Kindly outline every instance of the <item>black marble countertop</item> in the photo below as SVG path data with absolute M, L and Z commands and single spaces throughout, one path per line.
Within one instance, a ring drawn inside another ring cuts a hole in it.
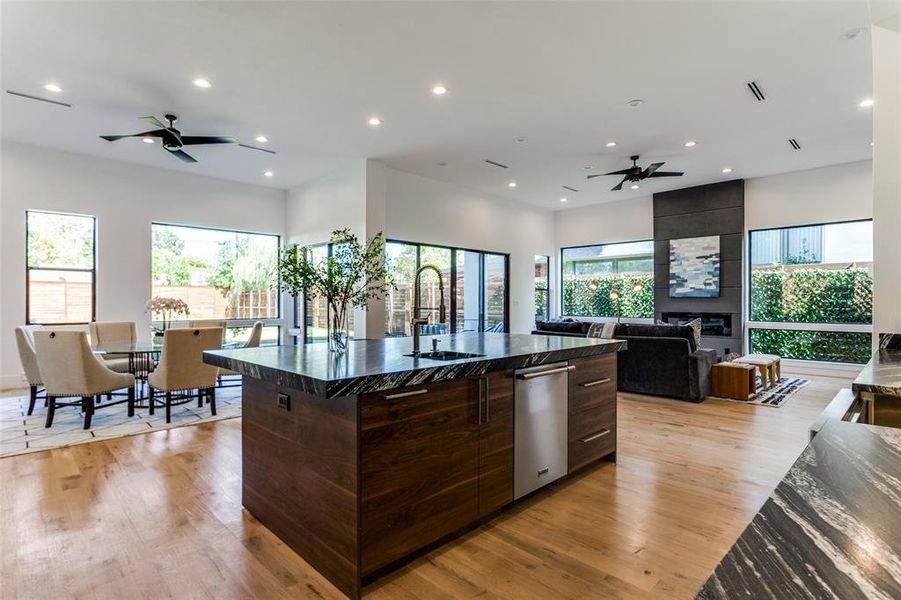
M 830 421 L 803 452 L 762 508 L 698 593 L 699 600 L 748 598 L 761 599 L 901 599 L 901 429 Z
M 345 355 L 335 356 L 329 352 L 326 343 L 210 351 L 204 352 L 204 361 L 248 376 L 326 397 L 333 397 L 385 390 L 480 375 L 490 372 L 514 369 L 618 351 L 626 348 L 626 341 L 520 334 L 479 333 L 461 333 L 456 335 L 422 336 L 421 351 L 430 351 L 432 337 L 440 339 L 439 350 L 471 353 L 485 355 L 480 357 L 442 361 L 404 356 L 412 351 L 412 338 L 402 337 L 351 342 Z
M 853 383 L 852 388 L 855 393 L 865 392 L 901 396 L 901 350 L 887 349 L 880 349 L 874 353 L 872 358 L 863 369 Z

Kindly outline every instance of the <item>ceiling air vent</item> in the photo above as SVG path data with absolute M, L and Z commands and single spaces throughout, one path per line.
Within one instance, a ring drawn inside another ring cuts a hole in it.
M 572 192 L 574 192 L 578 193 L 579 191 L 580 190 L 567 186 L 562 186 L 562 188 Z
M 271 154 L 277 154 L 277 152 L 272 150 L 254 146 L 239 143 L 238 146 L 249 149 L 263 152 Z
M 762 91 L 754 80 L 746 84 L 748 88 L 757 101 L 764 101 L 766 98 Z
M 62 102 L 39 97 L 23 93 L 7 90 L 6 92 L 11 95 L 23 98 L 47 103 L 51 104 L 65 107 L 69 108 L 73 105 L 66 103 Z
M 800 144 L 799 143 L 795 138 L 792 138 L 788 140 L 790 145 L 791 145 L 794 150 L 800 150 L 801 148 Z
M 505 169 L 509 168 L 508 166 L 498 162 L 486 159 L 485 158 L 485 162 L 491 165 L 501 168 Z

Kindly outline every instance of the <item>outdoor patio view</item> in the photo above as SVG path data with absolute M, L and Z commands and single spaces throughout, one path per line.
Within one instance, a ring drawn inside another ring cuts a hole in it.
M 653 287 L 653 241 L 648 241 L 633 242 L 566 248 L 561 252 L 562 276 L 562 312 L 564 316 L 654 318 Z

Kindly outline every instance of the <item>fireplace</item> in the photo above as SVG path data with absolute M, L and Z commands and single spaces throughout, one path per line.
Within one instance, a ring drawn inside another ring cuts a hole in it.
M 661 320 L 668 323 L 676 325 L 683 325 L 697 318 L 701 318 L 701 336 L 732 337 L 732 315 L 728 313 L 686 312 L 663 312 L 661 316 Z

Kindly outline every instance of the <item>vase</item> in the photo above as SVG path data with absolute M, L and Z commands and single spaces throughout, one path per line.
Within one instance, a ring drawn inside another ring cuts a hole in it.
M 347 350 L 349 340 L 348 323 L 348 312 L 349 308 L 346 302 L 344 303 L 330 303 L 327 336 L 329 350 L 334 353 L 341 354 Z

